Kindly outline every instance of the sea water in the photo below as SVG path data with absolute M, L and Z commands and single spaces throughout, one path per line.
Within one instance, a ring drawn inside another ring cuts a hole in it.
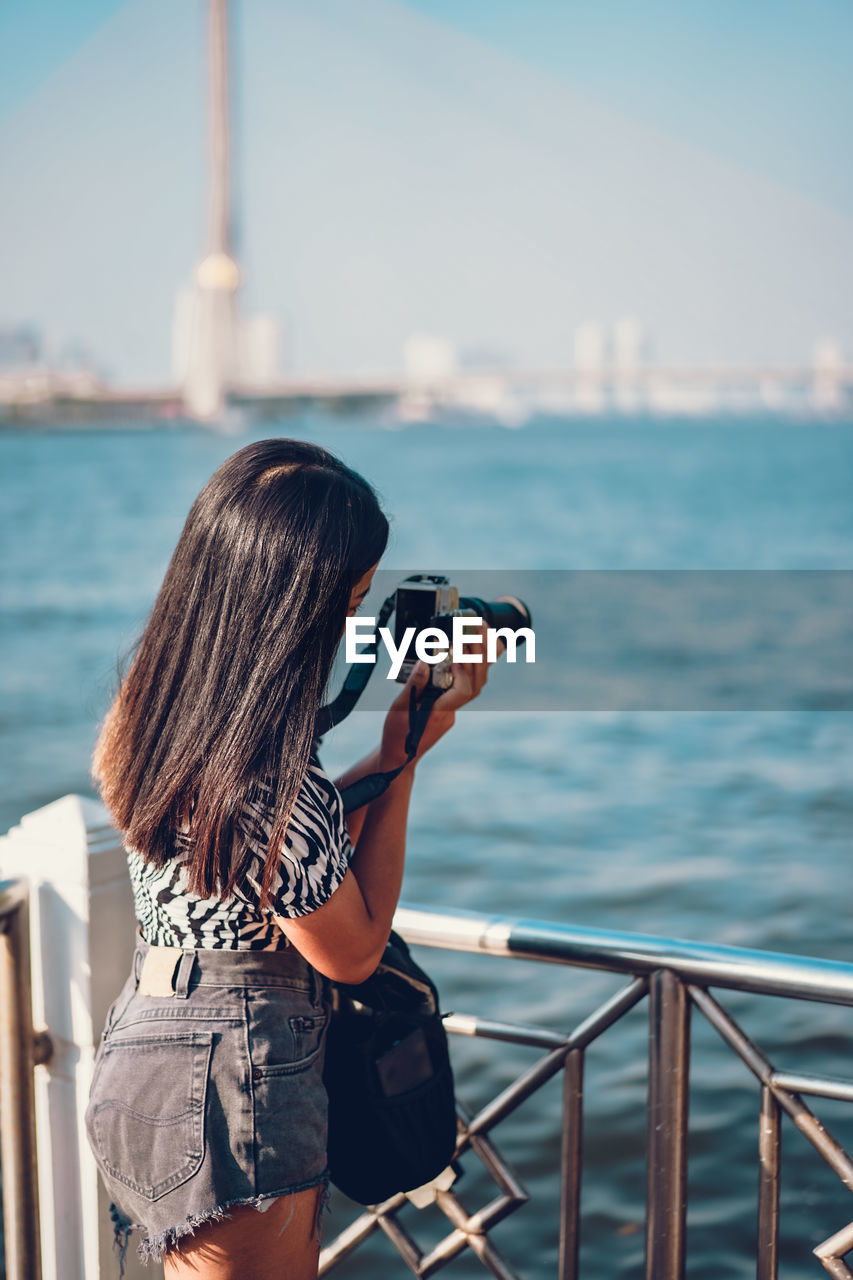
M 191 502 L 217 464 L 251 438 L 291 434 L 329 446 L 376 485 L 392 518 L 392 540 L 383 566 L 451 573 L 455 570 L 845 570 L 853 567 L 853 425 L 750 419 L 694 422 L 642 420 L 540 421 L 514 431 L 485 421 L 391 429 L 380 417 L 305 414 L 224 433 L 179 425 L 10 431 L 0 434 L 0 599 L 3 631 L 0 670 L 0 830 L 64 793 L 91 793 L 88 769 L 93 738 L 115 688 L 118 664 L 143 625 Z M 405 901 L 844 959 L 853 957 L 847 902 L 853 841 L 853 715 L 848 711 L 488 711 L 488 689 L 475 710 L 462 712 L 452 733 L 419 767 L 411 812 Z M 695 1013 L 693 1022 L 688 1251 L 691 1280 L 754 1275 L 758 1091 L 749 1073 Z M 647 1012 L 643 1004 L 589 1050 L 585 1092 L 584 1275 L 642 1276 Z M 418 956 L 437 978 L 446 1009 L 568 1031 L 622 980 L 549 966 L 425 950 Z M 550 1277 L 556 1268 L 560 1091 L 555 1080 L 492 1136 L 533 1199 L 494 1232 L 495 1243 L 525 1277 Z M 778 1067 L 832 1074 L 850 1073 L 853 1010 L 717 993 Z M 851 1219 L 848 1193 L 786 1121 L 782 1199 L 782 1276 L 816 1273 L 810 1249 Z M 455 1043 L 459 1097 L 474 1111 L 537 1059 L 535 1051 L 479 1040 Z M 333 773 L 373 746 L 382 719 L 377 711 L 359 711 L 324 740 L 324 765 Z M 340 1274 L 367 1277 L 405 1272 L 381 1237 L 342 1266 Z M 469 1155 L 457 1192 L 471 1210 L 491 1200 L 496 1188 Z M 815 1107 L 842 1142 L 853 1142 L 850 1108 L 818 1102 Z M 439 1238 L 442 1223 L 430 1215 L 406 1221 L 423 1246 Z M 481 1264 L 463 1256 L 448 1268 L 451 1275 L 482 1274 Z M 345 1202 L 335 1201 L 330 1233 L 349 1218 Z

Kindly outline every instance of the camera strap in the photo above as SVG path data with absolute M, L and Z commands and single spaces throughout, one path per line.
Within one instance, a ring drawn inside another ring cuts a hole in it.
M 344 813 L 349 813 L 365 805 L 385 792 L 393 781 L 415 756 L 434 704 L 443 691 L 428 684 L 419 698 L 415 689 L 411 689 L 409 707 L 409 730 L 405 741 L 406 761 L 395 770 L 375 772 L 364 776 L 341 791 Z M 333 701 L 320 709 L 316 719 L 315 742 L 349 715 L 366 687 L 376 663 L 359 662 L 352 665 L 341 689 Z M 396 601 L 396 590 L 384 601 L 377 618 L 376 637 L 380 628 L 386 625 L 394 610 Z M 374 638 L 359 649 L 359 655 L 375 655 L 378 641 Z M 431 574 L 411 576 L 407 581 L 432 580 Z
M 384 793 L 395 779 L 415 756 L 434 704 L 444 691 L 429 684 L 422 692 L 420 700 L 414 687 L 410 690 L 409 709 L 409 730 L 405 741 L 406 759 L 404 763 L 393 770 L 376 772 L 366 775 L 343 789 L 341 793 L 344 814 L 348 814 L 370 802 Z
M 332 702 L 321 708 L 317 716 L 315 734 L 318 739 L 336 725 L 340 723 L 350 714 L 367 685 L 376 664 L 359 662 L 352 665 L 349 670 L 345 681 L 340 691 Z M 392 593 L 383 603 L 377 619 L 377 635 L 380 628 L 386 625 L 394 609 L 396 593 Z M 359 651 L 359 655 L 372 655 L 375 659 L 377 639 L 366 642 Z

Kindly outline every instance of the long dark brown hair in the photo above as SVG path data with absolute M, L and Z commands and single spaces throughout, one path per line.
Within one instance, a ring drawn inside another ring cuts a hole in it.
M 344 626 L 352 587 L 382 557 L 389 525 L 369 484 L 318 445 L 274 438 L 246 446 L 222 463 L 193 504 L 150 616 L 96 745 L 93 771 L 105 802 L 130 846 L 159 868 L 173 855 L 175 830 L 191 818 L 191 855 L 187 866 L 189 888 L 203 897 L 228 895 L 238 882 L 243 859 L 234 836 L 241 806 L 259 778 L 271 778 L 277 802 L 262 884 L 261 904 L 266 903 L 280 847 L 309 761 L 317 717 Z

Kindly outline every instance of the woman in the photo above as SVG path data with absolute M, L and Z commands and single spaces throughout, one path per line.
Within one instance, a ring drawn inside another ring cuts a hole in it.
M 146 629 L 96 745 L 94 774 L 117 825 L 124 833 L 140 929 L 132 972 L 108 1014 L 86 1117 L 90 1141 L 113 1202 L 111 1210 L 123 1258 L 132 1226 L 142 1231 L 141 1257 L 163 1258 L 168 1277 L 308 1280 L 317 1275 L 319 1216 L 327 1183 L 322 1065 L 329 979 L 356 984 L 372 973 L 384 949 L 401 888 L 409 801 L 417 760 L 452 727 L 456 709 L 479 693 L 489 670 L 485 661 L 454 665 L 454 686 L 437 701 L 414 759 L 372 804 L 344 819 L 339 792 L 323 772 L 314 753 L 315 723 L 346 621 L 364 598 L 387 541 L 388 523 L 366 481 L 317 445 L 268 439 L 241 449 L 218 469 L 191 509 Z M 387 714 L 379 747 L 337 782 L 342 787 L 369 773 L 404 764 L 410 687 L 423 688 L 429 671 L 420 663 Z

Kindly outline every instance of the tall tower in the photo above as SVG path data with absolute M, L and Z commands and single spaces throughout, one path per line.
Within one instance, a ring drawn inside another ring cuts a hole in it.
M 227 0 L 209 0 L 209 122 L 210 178 L 206 253 L 196 268 L 191 289 L 179 294 L 175 311 L 174 348 L 176 371 L 182 384 L 185 408 L 196 418 L 209 419 L 220 415 L 226 392 L 239 377 L 239 326 L 236 300 L 242 277 L 231 247 L 230 147 L 228 105 L 228 43 Z

